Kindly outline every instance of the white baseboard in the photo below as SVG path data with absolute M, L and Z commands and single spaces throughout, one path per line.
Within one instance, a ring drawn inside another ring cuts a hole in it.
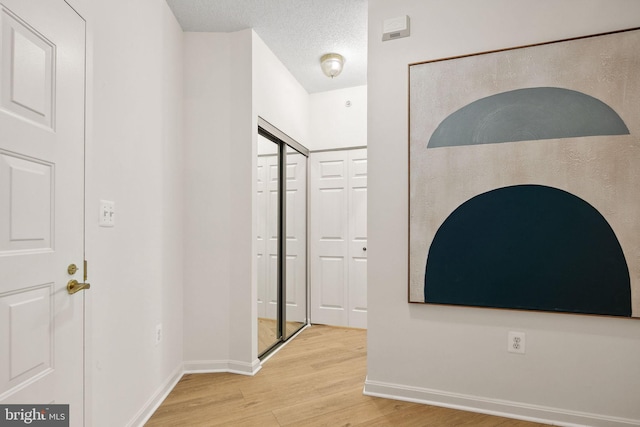
M 137 426 L 142 427 L 147 422 L 173 389 L 183 375 L 183 368 L 180 364 L 170 376 L 149 399 L 140 410 L 127 425 L 127 427 Z
M 128 424 L 127 427 L 142 427 L 151 417 L 177 384 L 184 374 L 193 373 L 214 373 L 223 372 L 254 376 L 261 368 L 260 360 L 256 359 L 253 363 L 249 363 L 236 361 L 196 361 L 186 362 L 177 368 L 170 376 L 148 400 Z
M 218 373 L 225 372 L 237 374 L 253 376 L 261 369 L 261 364 L 259 359 L 257 359 L 251 363 L 229 360 L 210 360 L 188 361 L 184 363 L 184 373 Z
M 511 418 L 560 426 L 571 427 L 582 427 L 586 426 L 601 427 L 628 427 L 640 425 L 640 420 L 636 420 L 567 410 L 496 399 L 482 397 L 402 385 L 373 381 L 366 378 L 363 394 L 371 396 L 424 404 Z

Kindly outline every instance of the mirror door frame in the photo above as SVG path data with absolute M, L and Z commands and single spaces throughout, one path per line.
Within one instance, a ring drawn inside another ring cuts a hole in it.
M 309 195 L 308 166 L 309 150 L 305 147 L 261 117 L 258 117 L 258 134 L 278 145 L 278 212 L 278 237 L 277 297 L 278 301 L 277 318 L 277 334 L 276 341 L 264 351 L 258 353 L 258 357 L 262 360 L 270 354 L 286 341 L 294 336 L 301 330 L 309 324 L 309 291 L 308 268 L 308 199 Z M 286 158 L 288 146 L 307 158 L 306 184 L 307 190 L 305 204 L 307 208 L 305 234 L 306 239 L 305 249 L 306 253 L 305 262 L 305 276 L 306 280 L 305 287 L 305 319 L 303 324 L 293 333 L 287 337 L 286 318 L 286 253 L 287 238 L 286 233 L 286 175 L 287 169 Z

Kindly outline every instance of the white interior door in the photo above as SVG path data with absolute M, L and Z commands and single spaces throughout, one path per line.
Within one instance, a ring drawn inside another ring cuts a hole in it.
M 348 219 L 348 164 L 346 151 L 313 153 L 310 157 L 311 171 L 311 273 L 311 322 L 348 327 L 348 250 L 349 246 Z
M 83 426 L 83 367 L 84 291 L 70 296 L 65 287 L 72 277 L 82 282 L 82 267 L 74 276 L 66 271 L 70 264 L 83 265 L 84 155 L 84 21 L 63 0 L 0 0 L 0 293 L 0 401 L 4 404 L 70 404 L 70 425 Z
M 348 280 L 349 294 L 349 316 L 348 326 L 362 328 L 367 328 L 367 153 L 366 149 L 348 151 L 349 177 L 348 185 L 349 197 L 349 272 Z
M 307 190 L 307 157 L 289 148 L 286 155 L 286 263 L 286 322 L 306 323 L 306 310 L 307 264 L 306 260 L 307 244 L 307 228 L 306 224 L 307 210 L 307 200 L 306 196 Z
M 367 149 L 350 150 L 313 153 L 310 158 L 311 170 L 311 253 L 311 322 L 339 326 L 366 328 L 367 321 Z

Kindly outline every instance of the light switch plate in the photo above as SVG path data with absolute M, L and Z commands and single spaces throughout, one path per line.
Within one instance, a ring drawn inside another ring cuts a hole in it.
M 113 201 L 100 200 L 99 226 L 104 227 L 115 227 L 115 209 Z

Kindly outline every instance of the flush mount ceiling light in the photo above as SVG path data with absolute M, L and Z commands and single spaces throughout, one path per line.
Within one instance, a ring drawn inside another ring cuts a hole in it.
M 342 71 L 345 60 L 343 56 L 339 54 L 335 53 L 329 53 L 322 56 L 320 61 L 322 70 L 325 75 L 332 78 L 338 76 Z

